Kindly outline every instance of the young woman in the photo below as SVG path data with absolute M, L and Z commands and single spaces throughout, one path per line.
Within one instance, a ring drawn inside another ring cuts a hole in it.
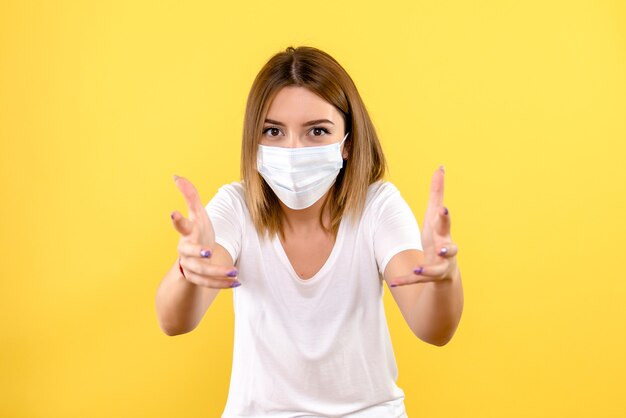
M 397 370 L 382 301 L 384 279 L 413 334 L 427 343 L 442 346 L 452 338 L 462 314 L 463 296 L 460 273 L 456 260 L 457 248 L 450 237 L 450 216 L 443 204 L 443 166 L 434 172 L 422 234 L 407 203 L 391 183 L 384 181 L 385 161 L 378 137 L 353 81 L 339 63 L 323 51 L 309 47 L 289 48 L 271 58 L 256 77 L 248 97 L 244 123 L 241 160 L 241 181 L 222 186 L 205 207 L 193 185 L 185 178 L 174 176 L 188 207 L 189 219 L 174 211 L 171 216 L 180 237 L 177 260 L 158 287 L 156 302 L 159 324 L 168 336 L 193 331 L 220 290 L 232 288 L 235 314 L 234 352 L 229 394 L 222 417 L 314 417 L 393 418 L 406 417 L 403 390 L 396 385 Z

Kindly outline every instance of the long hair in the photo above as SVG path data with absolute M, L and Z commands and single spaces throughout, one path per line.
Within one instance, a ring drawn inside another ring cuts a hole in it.
M 344 146 L 348 151 L 348 155 L 322 207 L 320 218 L 321 226 L 336 235 L 339 225 L 344 214 L 356 220 L 362 213 L 369 185 L 383 178 L 386 170 L 386 163 L 378 137 L 370 117 L 353 81 L 341 65 L 327 53 L 312 47 L 302 46 L 297 48 L 289 47 L 271 57 L 255 78 L 248 96 L 244 119 L 241 160 L 241 175 L 247 205 L 254 225 L 260 235 L 283 233 L 282 213 L 277 196 L 257 171 L 257 152 L 266 116 L 273 99 L 282 87 L 293 86 L 306 88 L 334 106 L 343 116 L 346 132 L 350 132 Z M 323 224 L 322 215 L 327 205 L 330 213 L 330 224 L 328 228 Z

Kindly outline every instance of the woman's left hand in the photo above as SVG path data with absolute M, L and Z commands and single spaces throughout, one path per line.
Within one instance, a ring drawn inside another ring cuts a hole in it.
M 413 274 L 394 279 L 391 287 L 416 283 L 433 282 L 440 283 L 452 281 L 458 269 L 456 258 L 458 247 L 451 239 L 450 230 L 450 216 L 447 208 L 443 206 L 444 178 L 444 170 L 441 166 L 433 175 L 431 185 L 430 196 L 424 219 L 421 237 L 424 256 L 424 262 L 414 268 Z

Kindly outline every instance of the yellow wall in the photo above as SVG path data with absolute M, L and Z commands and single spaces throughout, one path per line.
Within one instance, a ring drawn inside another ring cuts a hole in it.
M 397 184 L 422 225 L 431 172 L 443 163 L 446 168 L 446 195 L 465 288 L 465 310 L 455 338 L 445 347 L 433 347 L 413 337 L 386 289 L 385 301 L 409 417 L 613 417 L 625 414 L 626 280 L 623 267 L 626 230 L 626 8 L 622 1 L 402 1 L 367 7 L 360 1 L 271 2 L 61 1 L 37 2 L 13 0 L 0 3 L 1 273 L 0 417 L 218 417 L 224 407 L 230 375 L 233 319 L 231 293 L 223 290 L 195 332 L 170 338 L 159 330 L 154 303 L 157 285 L 176 257 L 177 236 L 168 217 L 172 210 L 187 211 L 171 177 L 174 173 L 191 179 L 207 202 L 221 184 L 238 180 L 240 139 L 246 95 L 256 73 L 270 56 L 289 45 L 313 45 L 332 54 L 353 76 L 378 129 L 391 169 L 388 179 Z

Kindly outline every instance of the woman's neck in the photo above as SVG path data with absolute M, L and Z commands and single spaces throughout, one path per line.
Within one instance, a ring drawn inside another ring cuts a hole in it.
M 322 207 L 329 193 L 329 191 L 311 206 L 307 208 L 299 210 L 295 210 L 288 207 L 281 202 L 280 204 L 283 214 L 283 227 L 290 232 L 296 233 L 307 233 L 321 229 L 321 226 L 319 220 Z M 325 225 L 328 225 L 330 216 L 329 215 L 328 206 L 325 206 L 323 221 Z

